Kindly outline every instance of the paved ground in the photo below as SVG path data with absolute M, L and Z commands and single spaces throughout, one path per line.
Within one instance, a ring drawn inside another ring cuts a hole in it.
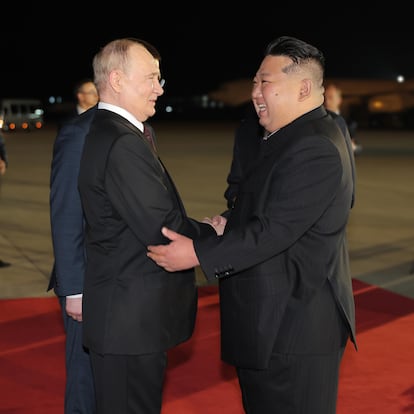
M 356 159 L 358 180 L 356 204 L 351 214 L 348 232 L 352 271 L 355 278 L 389 289 L 414 299 L 414 131 L 387 131 L 367 130 L 358 132 L 363 151 Z M 33 297 L 50 296 L 52 292 L 46 293 L 46 287 L 53 260 L 50 232 L 49 211 L 49 179 L 51 158 L 55 129 L 52 124 L 41 130 L 28 133 L 4 133 L 10 161 L 9 171 L 2 179 L 0 194 L 0 259 L 11 262 L 12 266 L 0 269 L 0 298 Z M 157 132 L 159 153 L 174 179 L 180 191 L 188 212 L 193 217 L 199 219 L 222 211 L 225 206 L 223 195 L 226 177 L 230 163 L 235 123 L 215 122 L 193 123 L 153 122 Z M 198 270 L 197 279 L 199 284 L 206 283 L 202 272 Z

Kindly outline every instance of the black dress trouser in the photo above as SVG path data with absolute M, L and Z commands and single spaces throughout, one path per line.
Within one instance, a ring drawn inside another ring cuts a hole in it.
M 167 364 L 167 354 L 163 352 L 140 355 L 115 355 L 107 354 L 103 355 L 90 351 L 94 375 L 97 401 L 97 414 L 135 414 L 139 413 L 152 414 L 160 414 L 162 402 L 162 394 L 164 378 Z

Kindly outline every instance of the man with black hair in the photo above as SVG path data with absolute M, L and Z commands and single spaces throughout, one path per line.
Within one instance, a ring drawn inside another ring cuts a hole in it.
M 270 42 L 254 79 L 252 98 L 261 125 L 265 131 L 256 162 L 242 178 L 233 207 L 227 219 L 221 216 L 211 218 L 212 223 L 223 228 L 222 236 L 203 236 L 192 239 L 164 227 L 161 232 L 171 241 L 168 245 L 148 245 L 148 256 L 170 272 L 200 265 L 208 279 L 218 279 L 220 300 L 221 358 L 236 368 L 246 414 L 335 414 L 340 365 L 345 348 L 350 339 L 356 348 L 355 311 L 346 230 L 355 192 L 353 153 L 348 141 L 324 107 L 324 56 L 317 48 L 299 39 L 285 36 Z

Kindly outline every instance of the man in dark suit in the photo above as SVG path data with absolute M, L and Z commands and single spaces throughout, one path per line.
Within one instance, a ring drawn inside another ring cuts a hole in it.
M 355 311 L 346 235 L 346 229 L 354 194 L 352 152 L 338 126 L 323 106 L 324 56 L 318 49 L 298 39 L 283 36 L 270 43 L 254 79 L 252 98 L 261 124 L 267 132 L 256 164 L 242 179 L 234 206 L 227 221 L 222 217 L 218 218 L 224 231 L 221 237 L 198 237 L 193 240 L 164 227 L 161 232 L 172 241 L 169 245 L 149 246 L 149 257 L 169 271 L 177 271 L 200 264 L 207 278 L 219 280 L 221 320 L 221 358 L 236 367 L 245 410 L 249 414 L 289 413 L 294 414 L 335 414 L 340 362 L 349 339 L 355 343 Z
M 147 257 L 146 245 L 167 242 L 158 230 L 163 224 L 191 237 L 217 233 L 210 225 L 189 219 L 174 184 L 145 133 L 146 128 L 152 134 L 146 119 L 154 115 L 157 98 L 164 93 L 159 67 L 160 55 L 153 46 L 141 40 L 127 38 L 114 40 L 102 48 L 94 57 L 93 65 L 100 101 L 85 142 L 80 168 L 78 183 L 86 221 L 87 261 L 83 299 L 84 343 L 90 350 L 96 389 L 98 414 L 131 413 L 159 414 L 161 409 L 163 381 L 167 362 L 167 350 L 190 338 L 194 328 L 197 305 L 197 293 L 194 268 L 171 275 Z
M 92 370 L 89 353 L 83 346 L 82 327 L 82 295 L 86 262 L 84 220 L 80 197 L 78 190 L 78 175 L 81 156 L 85 138 L 96 110 L 96 106 L 81 114 L 74 116 L 61 127 L 54 142 L 51 170 L 50 189 L 50 209 L 51 227 L 54 256 L 54 263 L 47 291 L 53 289 L 61 304 L 66 337 L 65 346 L 66 368 L 66 380 L 64 414 L 70 414 L 80 413 L 85 414 L 95 414 L 95 396 Z
M 86 111 L 97 104 L 99 98 L 97 90 L 95 85 L 92 79 L 88 78 L 84 78 L 76 82 L 73 93 L 75 101 L 72 108 L 62 118 L 58 123 L 58 131 L 66 122 L 70 121 L 74 118 Z
M 8 165 L 8 159 L 6 147 L 4 138 L 0 129 L 0 179 L 6 172 Z M 2 260 L 0 260 L 0 268 L 10 267 L 10 263 Z M 0 180 L 0 184 L 1 186 L 1 182 Z
M 8 157 L 6 147 L 5 140 L 2 134 L 1 129 L 0 132 L 0 176 L 4 175 L 8 166 Z
M 347 130 L 350 134 L 352 147 L 354 155 L 360 154 L 362 150 L 362 146 L 356 141 L 357 123 L 353 120 L 344 118 L 341 113 L 342 99 L 342 91 L 333 83 L 330 82 L 325 85 L 324 100 L 324 105 L 328 111 L 337 115 L 341 119 L 340 123 L 344 122 Z

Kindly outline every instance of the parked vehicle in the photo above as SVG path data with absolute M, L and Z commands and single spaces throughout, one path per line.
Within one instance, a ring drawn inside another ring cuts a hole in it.
M 37 99 L 2 99 L 0 102 L 0 127 L 3 131 L 24 130 L 30 131 L 30 130 L 43 128 L 44 122 L 44 109 L 41 101 Z

